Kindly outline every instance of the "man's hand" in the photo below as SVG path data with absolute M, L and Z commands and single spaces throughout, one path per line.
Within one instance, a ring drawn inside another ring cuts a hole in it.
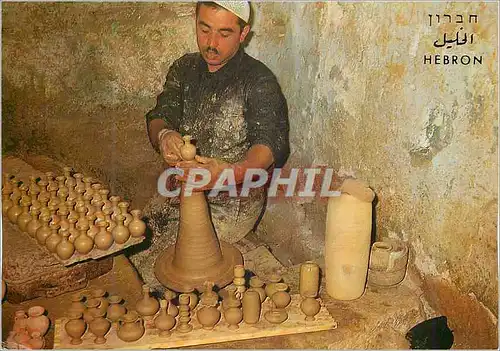
M 180 153 L 180 148 L 184 143 L 182 139 L 181 134 L 175 131 L 168 131 L 160 131 L 158 138 L 159 139 L 158 143 L 161 154 L 166 162 L 169 166 L 173 166 L 177 163 L 182 160 Z
M 200 191 L 211 190 L 215 185 L 218 179 L 222 172 L 226 169 L 232 168 L 231 164 L 214 158 L 204 157 L 196 155 L 194 161 L 182 161 L 177 163 L 175 167 L 182 169 L 184 172 L 183 176 L 176 176 L 176 178 L 184 182 L 186 182 L 188 178 L 190 169 L 203 169 L 207 170 L 210 174 L 210 180 L 208 184 L 202 187 L 198 187 L 193 189 L 193 191 Z

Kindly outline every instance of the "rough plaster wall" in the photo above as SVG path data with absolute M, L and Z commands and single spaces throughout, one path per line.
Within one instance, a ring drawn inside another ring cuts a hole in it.
M 50 155 L 58 161 L 95 176 L 111 184 L 111 192 L 131 198 L 139 208 L 156 192 L 156 181 L 162 170 L 162 163 L 148 142 L 144 114 L 156 104 L 156 96 L 162 89 L 167 68 L 177 58 L 186 52 L 196 50 L 193 22 L 193 4 L 142 3 L 7 3 L 2 6 L 3 63 L 2 96 L 3 109 L 2 134 L 2 148 L 4 152 L 14 151 L 26 155 L 41 154 Z
M 292 153 L 288 166 L 330 165 L 342 175 L 351 175 L 368 180 L 378 194 L 377 225 L 379 237 L 394 236 L 408 241 L 412 248 L 412 261 L 423 275 L 443 277 L 467 293 L 471 292 L 497 315 L 496 226 L 497 200 L 497 22 L 495 4 L 362 4 L 328 3 L 256 3 L 255 34 L 247 51 L 266 63 L 276 74 L 288 99 L 290 109 Z M 139 205 L 155 192 L 156 177 L 161 171 L 161 163 L 150 147 L 146 135 L 144 115 L 154 104 L 167 68 L 173 60 L 185 52 L 195 50 L 192 4 L 96 4 L 12 4 L 3 4 L 3 149 L 28 154 L 46 154 L 109 181 L 115 192 L 127 195 Z M 272 202 L 262 224 L 268 240 L 286 248 L 294 261 L 322 256 L 326 206 L 324 202 L 303 200 Z M 480 21 L 473 28 L 477 41 L 465 51 L 483 54 L 485 62 L 480 66 L 434 66 L 422 64 L 422 54 L 436 52 L 432 42 L 449 27 L 428 27 L 427 13 L 477 13 Z
M 497 201 L 498 138 L 497 71 L 497 9 L 495 4 L 376 4 L 328 3 L 300 5 L 262 4 L 257 21 L 263 41 L 256 41 L 249 51 L 264 57 L 279 77 L 290 103 L 293 153 L 288 166 L 307 166 L 311 164 L 327 164 L 338 170 L 340 175 L 351 175 L 367 180 L 377 193 L 377 237 L 397 237 L 411 243 L 412 261 L 423 275 L 442 276 L 465 292 L 472 293 L 497 315 Z M 272 205 L 263 221 L 266 235 L 294 251 L 299 260 L 322 255 L 325 208 L 323 203 L 290 201 Z M 428 13 L 435 14 L 471 14 L 478 14 L 478 24 L 465 24 L 467 30 L 476 36 L 473 44 L 450 53 L 483 54 L 483 66 L 423 65 L 423 55 L 444 53 L 433 47 L 433 42 L 446 31 L 454 34 L 458 25 L 429 26 Z

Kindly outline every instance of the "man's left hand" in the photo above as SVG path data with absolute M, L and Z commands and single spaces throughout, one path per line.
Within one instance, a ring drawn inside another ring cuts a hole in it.
M 176 178 L 185 183 L 188 179 L 190 169 L 204 169 L 208 171 L 210 175 L 210 180 L 208 184 L 204 186 L 200 187 L 193 188 L 193 191 L 202 191 L 209 190 L 213 189 L 218 179 L 222 172 L 226 169 L 232 168 L 232 164 L 226 162 L 215 158 L 205 157 L 200 156 L 196 155 L 194 161 L 182 161 L 177 163 L 176 167 L 183 170 L 184 172 L 183 176 L 178 175 Z

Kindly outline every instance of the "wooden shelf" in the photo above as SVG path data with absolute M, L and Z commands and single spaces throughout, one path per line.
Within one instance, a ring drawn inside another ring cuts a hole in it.
M 337 323 L 329 313 L 323 303 L 320 311 L 315 317 L 314 321 L 305 321 L 305 316 L 300 309 L 301 298 L 298 294 L 292 296 L 291 304 L 287 307 L 288 318 L 284 323 L 276 325 L 266 321 L 263 314 L 271 308 L 268 300 L 263 303 L 260 321 L 254 325 L 248 325 L 243 322 L 239 324 L 239 330 L 229 330 L 223 316 L 217 325 L 211 330 L 204 330 L 198 322 L 193 312 L 191 317 L 192 331 L 188 333 L 181 333 L 173 329 L 171 335 L 167 337 L 160 337 L 157 329 L 146 329 L 145 335 L 136 342 L 126 342 L 119 339 L 113 326 L 105 337 L 108 342 L 99 345 L 94 343 L 94 337 L 87 331 L 83 337 L 83 343 L 74 346 L 70 342 L 70 338 L 66 333 L 64 328 L 67 318 L 56 319 L 55 328 L 54 349 L 158 349 L 175 348 L 187 346 L 200 345 L 275 336 L 323 331 L 337 328 Z

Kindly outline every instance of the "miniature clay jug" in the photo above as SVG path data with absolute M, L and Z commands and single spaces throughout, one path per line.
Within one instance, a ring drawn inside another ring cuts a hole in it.
M 17 219 L 19 216 L 23 211 L 22 207 L 19 205 L 19 201 L 22 197 L 15 197 L 13 196 L 11 197 L 13 204 L 9 209 L 7 212 L 7 216 L 11 223 L 15 224 L 17 223 Z
M 107 293 L 104 289 L 100 288 L 96 288 L 91 291 L 91 298 L 98 299 L 100 302 L 99 307 L 96 309 L 101 310 L 102 310 L 106 312 L 109 305 L 109 301 L 105 297 Z
M 238 324 L 242 321 L 243 315 L 242 310 L 238 307 L 228 307 L 224 312 L 224 318 L 225 320 L 228 324 L 228 329 L 231 330 L 235 330 L 239 329 L 239 328 Z
M 82 254 L 87 254 L 93 249 L 94 243 L 92 239 L 87 235 L 86 230 L 87 229 L 82 229 L 77 237 L 74 242 L 74 246 L 76 251 Z
M 255 324 L 259 321 L 260 317 L 261 309 L 261 297 L 258 291 L 252 288 L 246 290 L 243 296 L 242 303 L 242 307 L 243 319 L 245 323 L 250 324 Z
M 134 311 L 130 311 L 126 314 L 125 314 L 119 322 L 118 328 L 117 335 L 120 339 L 126 342 L 131 342 L 139 340 L 143 336 L 145 332 L 144 323 L 143 319 Z
M 104 337 L 108 332 L 112 324 L 105 318 L 106 310 L 102 310 L 98 309 L 93 311 L 94 318 L 89 325 L 90 331 L 97 337 L 93 340 L 95 344 L 103 344 L 106 342 L 106 338 Z
M 308 321 L 314 321 L 315 319 L 315 315 L 319 313 L 321 306 L 319 302 L 313 297 L 315 296 L 308 296 L 310 297 L 305 297 L 302 301 L 300 305 L 300 308 L 305 315 L 306 315 L 305 320 Z
M 43 212 L 40 216 L 40 220 L 42 224 L 37 230 L 36 233 L 36 239 L 39 245 L 44 245 L 46 240 L 48 236 L 50 236 L 52 232 L 49 226 L 49 221 L 50 223 L 51 218 L 50 214 L 44 213 Z
M 342 195 L 329 198 L 328 202 L 325 239 L 325 276 L 327 293 L 334 299 L 343 300 L 353 300 L 359 298 L 364 292 L 368 269 L 372 223 L 372 204 L 375 194 L 366 183 L 353 179 L 346 179 L 340 189 Z
M 270 300 L 272 296 L 276 291 L 275 286 L 283 280 L 279 274 L 272 274 L 269 278 L 267 283 L 265 287 L 265 291 L 268 298 L 269 297 Z
M 106 315 L 109 320 L 114 323 L 117 323 L 121 317 L 125 315 L 127 313 L 127 309 L 121 304 L 122 300 L 123 300 L 121 296 L 117 295 L 111 295 L 108 299 L 110 304 L 109 305 L 107 309 L 107 313 Z
M 14 322 L 13 331 L 16 333 L 20 333 L 25 330 L 26 330 L 28 317 L 25 312 L 24 310 L 19 310 L 15 312 L 14 317 Z
M 63 260 L 65 260 L 70 259 L 73 255 L 75 251 L 75 247 L 74 244 L 69 241 L 69 237 L 70 235 L 69 230 L 65 229 L 61 229 L 60 234 L 61 232 L 62 239 L 58 244 L 56 247 L 56 252 L 59 258 Z
M 115 217 L 119 214 L 121 214 L 121 210 L 119 209 L 118 205 L 121 201 L 121 197 L 116 195 L 114 196 L 109 197 L 109 199 L 112 205 L 112 209 L 113 211 L 111 215 L 111 218 L 114 222 L 116 219 Z
M 182 159 L 187 161 L 192 160 L 195 158 L 196 152 L 196 146 L 191 143 L 191 141 L 192 137 L 190 135 L 186 135 L 182 137 L 184 143 L 185 144 L 181 146 L 180 151 Z
M 27 232 L 27 225 L 32 219 L 32 217 L 30 213 L 29 214 L 29 210 L 31 203 L 31 199 L 28 197 L 26 197 L 21 199 L 21 205 L 22 211 L 20 215 L 18 217 L 16 222 L 19 228 L 22 232 Z
M 209 306 L 215 306 L 218 302 L 218 294 L 215 292 L 213 290 L 215 284 L 212 281 L 208 281 L 204 283 L 205 287 L 200 300 L 202 305 Z
M 240 307 L 241 305 L 241 301 L 237 298 L 236 293 L 237 292 L 236 288 L 232 285 L 229 286 L 225 288 L 226 292 L 226 293 L 223 298 L 222 303 L 222 310 L 226 311 L 225 310 L 231 307 Z
M 112 234 L 114 241 L 118 244 L 125 244 L 128 240 L 130 236 L 130 233 L 128 229 L 124 224 L 125 216 L 121 214 L 116 217 L 118 222 L 118 225 L 113 229 Z
M 250 278 L 249 283 L 250 287 L 252 288 L 259 293 L 259 295 L 262 303 L 266 298 L 266 293 L 264 287 L 264 283 L 258 276 L 254 276 Z
M 320 273 L 318 265 L 312 261 L 307 261 L 300 265 L 299 288 L 300 296 L 304 297 L 309 296 L 316 297 L 318 293 L 319 289 L 319 281 Z
M 45 309 L 41 306 L 35 306 L 28 309 L 28 315 L 29 317 L 27 321 L 27 329 L 30 334 L 35 332 L 39 332 L 41 336 L 44 336 L 48 330 L 50 323 L 50 321 L 48 317 L 44 315 Z
M 44 339 L 39 332 L 33 332 L 29 341 L 28 342 L 29 346 L 33 349 L 38 349 L 36 350 L 43 349 L 45 345 L 45 341 Z
M 26 229 L 27 233 L 32 237 L 35 238 L 36 232 L 42 225 L 42 223 L 38 218 L 41 212 L 39 208 L 33 208 L 33 205 L 31 211 L 31 221 L 28 222 Z
M 142 210 L 135 209 L 129 212 L 133 215 L 133 219 L 130 223 L 128 227 L 131 236 L 134 237 L 139 237 L 144 235 L 146 229 L 146 225 L 145 222 L 140 219 L 142 214 Z
M 164 299 L 168 302 L 168 306 L 167 313 L 174 317 L 176 317 L 177 316 L 179 312 L 178 307 L 173 304 L 172 300 L 176 298 L 176 293 L 168 289 L 166 289 L 164 293 Z
M 71 296 L 70 301 L 71 299 L 71 304 L 69 308 L 69 311 L 79 312 L 83 314 L 87 309 L 87 308 L 83 302 L 82 303 L 84 296 L 80 293 L 76 293 Z
M 93 321 L 95 312 L 99 311 L 99 307 L 101 303 L 101 300 L 97 298 L 89 298 L 87 301 L 87 309 L 83 314 L 83 318 L 85 322 L 89 324 Z
M 5 217 L 6 216 L 9 209 L 9 208 L 13 206 L 13 202 L 10 198 L 10 193 L 9 193 L 3 189 L 2 192 L 2 213 Z
M 221 317 L 221 313 L 215 305 L 209 306 L 211 305 L 205 305 L 198 310 L 196 314 L 198 322 L 202 325 L 203 329 L 212 330 L 219 321 Z
M 124 224 L 127 227 L 133 219 L 132 215 L 128 213 L 129 202 L 123 201 L 118 204 L 119 209 L 121 210 L 121 214 L 125 217 Z
M 56 252 L 57 245 L 61 242 L 62 238 L 58 231 L 59 231 L 60 226 L 57 224 L 51 224 L 50 227 L 51 231 L 51 235 L 46 238 L 45 245 L 46 247 L 49 252 L 54 253 Z
M 70 344 L 74 345 L 78 345 L 82 343 L 82 337 L 86 330 L 87 326 L 85 322 L 82 318 L 82 312 L 74 310 L 69 313 L 68 317 L 69 321 L 65 325 L 65 331 L 71 338 Z
M 155 317 L 154 322 L 155 327 L 161 331 L 159 335 L 163 337 L 167 337 L 171 335 L 170 330 L 174 327 L 176 322 L 174 317 L 167 313 L 168 303 L 166 300 L 160 300 L 160 313 Z
M 106 222 L 102 221 L 98 223 L 99 230 L 98 234 L 94 237 L 94 241 L 97 248 L 101 250 L 106 250 L 110 248 L 114 241 L 113 236 L 110 232 L 106 230 L 107 224 Z
M 136 310 L 146 321 L 152 319 L 159 309 L 159 304 L 158 300 L 150 295 L 150 289 L 148 285 L 143 285 L 142 288 L 143 293 L 143 297 L 136 304 Z

